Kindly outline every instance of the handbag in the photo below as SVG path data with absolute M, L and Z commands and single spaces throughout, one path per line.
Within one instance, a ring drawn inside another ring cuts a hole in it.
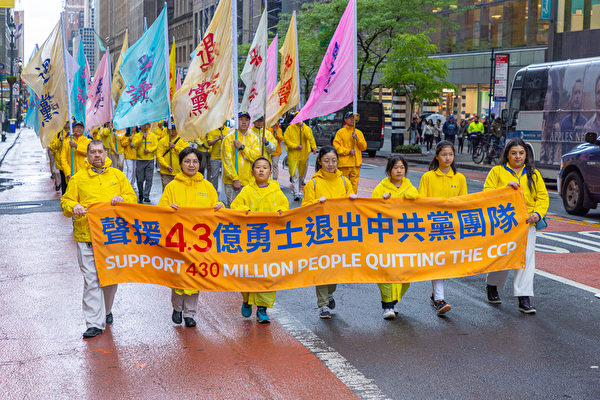
M 547 228 L 547 223 L 546 216 L 543 217 L 543 218 L 538 221 L 535 225 L 536 229 L 536 231 L 539 231 L 544 229 Z

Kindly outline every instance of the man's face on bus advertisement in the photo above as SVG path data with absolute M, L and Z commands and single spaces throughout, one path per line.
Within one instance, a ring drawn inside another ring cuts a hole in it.
M 582 101 L 582 84 L 580 80 L 577 80 L 574 84 L 572 89 L 571 98 L 571 106 L 573 110 L 577 110 L 581 109 Z

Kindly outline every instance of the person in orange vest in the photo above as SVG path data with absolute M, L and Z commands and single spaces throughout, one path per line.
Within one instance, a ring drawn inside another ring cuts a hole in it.
M 333 144 L 339 156 L 339 162 L 338 167 L 342 174 L 350 180 L 354 193 L 357 193 L 360 170 L 362 163 L 362 151 L 366 151 L 367 144 L 361 131 L 355 128 L 355 124 L 356 118 L 352 111 L 348 111 L 344 117 L 345 126 L 336 132 Z

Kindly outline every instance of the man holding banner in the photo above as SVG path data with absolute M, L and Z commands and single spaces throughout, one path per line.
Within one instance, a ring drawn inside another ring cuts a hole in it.
M 89 204 L 100 202 L 110 202 L 114 206 L 121 202 L 135 203 L 136 196 L 130 183 L 122 172 L 110 166 L 112 161 L 107 160 L 107 153 L 102 142 L 94 139 L 87 147 L 87 159 L 84 168 L 74 175 L 65 193 L 61 199 L 61 207 L 66 217 L 73 218 L 74 239 L 77 245 L 78 262 L 84 278 L 83 304 L 83 311 L 87 329 L 83 334 L 83 338 L 91 338 L 103 333 L 106 324 L 111 324 L 113 320 L 111 309 L 118 285 L 100 286 L 94 256 L 87 217 L 87 208 Z M 115 218 L 114 224 L 119 224 L 119 218 Z

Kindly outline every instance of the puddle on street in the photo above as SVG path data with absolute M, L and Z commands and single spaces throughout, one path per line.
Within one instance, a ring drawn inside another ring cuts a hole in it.
M 4 178 L 0 178 L 0 192 L 6 191 L 23 184 L 20 182 L 16 182 L 12 179 Z

